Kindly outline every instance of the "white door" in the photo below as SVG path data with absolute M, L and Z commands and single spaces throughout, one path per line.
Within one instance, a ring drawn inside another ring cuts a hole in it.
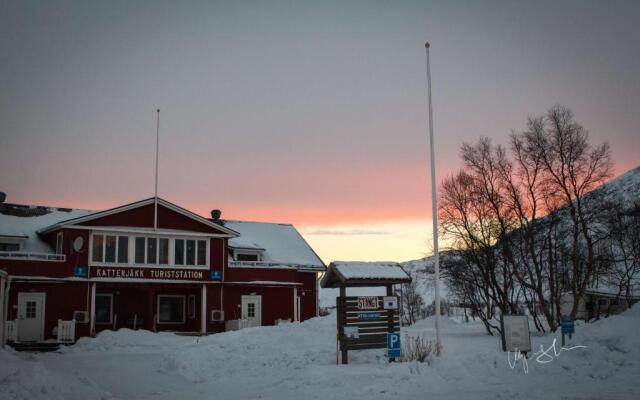
M 18 341 L 24 342 L 33 341 L 41 341 L 44 337 L 44 317 L 45 293 L 18 293 Z
M 242 319 L 247 320 L 247 327 L 252 327 L 261 326 L 261 296 L 253 295 L 250 296 L 242 296 Z

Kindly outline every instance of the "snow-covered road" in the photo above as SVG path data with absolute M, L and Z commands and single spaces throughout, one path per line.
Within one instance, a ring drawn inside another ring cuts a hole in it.
M 0 351 L 0 399 L 280 399 L 515 399 L 636 399 L 640 388 L 640 306 L 625 314 L 587 325 L 579 325 L 571 345 L 586 345 L 586 349 L 567 350 L 545 364 L 529 359 L 529 372 L 525 375 L 520 362 L 513 370 L 509 365 L 506 354 L 500 351 L 499 339 L 487 336 L 479 323 L 463 324 L 444 319 L 444 355 L 430 365 L 413 363 L 387 363 L 382 349 L 350 353 L 350 366 L 335 365 L 335 316 L 314 319 L 301 324 L 247 329 L 199 338 L 137 331 L 104 332 L 95 338 L 82 340 L 58 353 L 31 354 Z M 408 334 L 432 336 L 433 320 L 424 320 L 405 330 Z M 533 338 L 535 348 L 552 346 L 553 336 Z

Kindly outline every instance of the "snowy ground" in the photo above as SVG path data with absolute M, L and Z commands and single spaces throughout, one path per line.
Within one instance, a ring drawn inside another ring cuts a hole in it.
M 303 323 L 277 327 L 255 328 L 198 338 L 127 330 L 103 333 L 92 339 L 84 339 L 58 353 L 30 354 L 0 351 L 0 399 L 252 399 L 511 399 L 637 399 L 640 385 L 640 306 L 622 315 L 579 327 L 570 345 L 584 345 L 588 348 L 565 351 L 544 365 L 530 358 L 526 375 L 521 361 L 512 369 L 496 338 L 487 336 L 478 323 L 464 324 L 447 319 L 443 321 L 444 355 L 430 365 L 411 363 L 386 363 L 383 350 L 351 352 L 349 366 L 335 365 L 335 316 L 319 318 Z M 433 320 L 426 320 L 406 329 L 407 334 L 432 336 Z M 534 348 L 552 346 L 553 336 L 533 337 Z M 540 361 L 549 361 L 549 357 L 541 357 Z

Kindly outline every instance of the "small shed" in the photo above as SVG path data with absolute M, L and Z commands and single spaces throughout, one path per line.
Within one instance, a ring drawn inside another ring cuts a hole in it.
M 321 287 L 326 288 L 362 287 L 381 286 L 385 286 L 390 287 L 395 284 L 406 283 L 411 282 L 411 277 L 404 271 L 399 263 L 395 262 L 372 262 L 350 261 L 333 261 L 329 266 L 321 281 Z
M 397 298 L 393 296 L 393 285 L 411 282 L 411 278 L 397 262 L 349 262 L 337 261 L 330 264 L 320 283 L 322 288 L 340 288 L 340 295 L 337 299 L 337 337 L 342 357 L 342 364 L 348 364 L 348 350 L 355 350 L 381 348 L 387 348 L 387 342 L 388 334 L 397 334 L 400 330 L 399 317 L 397 312 L 398 304 Z M 374 287 L 383 286 L 387 288 L 387 296 L 370 296 L 350 297 L 346 295 L 346 287 Z M 393 360 L 395 356 L 389 355 L 389 359 Z

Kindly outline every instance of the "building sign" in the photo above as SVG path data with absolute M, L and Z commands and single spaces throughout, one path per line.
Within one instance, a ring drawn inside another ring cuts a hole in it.
M 575 325 L 574 320 L 570 317 L 572 316 L 562 315 L 561 318 L 561 333 L 564 334 L 570 334 L 570 335 L 575 333 Z
M 502 333 L 502 342 L 504 351 L 517 352 L 531 352 L 531 346 L 529 326 L 528 318 L 527 316 L 501 315 Z
M 400 357 L 401 353 L 401 348 L 400 333 L 387 333 L 387 354 L 389 358 L 393 358 Z
M 358 308 L 362 310 L 373 310 L 378 309 L 378 297 L 376 296 L 365 296 L 361 297 L 358 297 Z
M 218 270 L 212 270 L 210 273 L 211 280 L 217 281 L 221 281 L 222 279 L 222 271 Z
M 94 267 L 91 272 L 91 278 L 98 278 L 131 279 L 160 280 L 174 280 L 178 281 L 189 280 L 198 280 L 196 281 L 208 280 L 209 276 L 208 271 L 188 269 L 150 268 L 124 268 L 102 267 Z
M 387 310 L 394 310 L 398 309 L 398 298 L 395 296 L 387 296 L 383 297 L 383 308 Z
M 87 266 L 81 265 L 76 265 L 74 268 L 74 276 L 77 277 L 86 278 L 88 274 L 88 270 Z
M 345 326 L 344 329 L 344 334 L 345 338 L 350 339 L 357 339 L 360 337 L 359 334 L 359 327 L 357 326 Z

